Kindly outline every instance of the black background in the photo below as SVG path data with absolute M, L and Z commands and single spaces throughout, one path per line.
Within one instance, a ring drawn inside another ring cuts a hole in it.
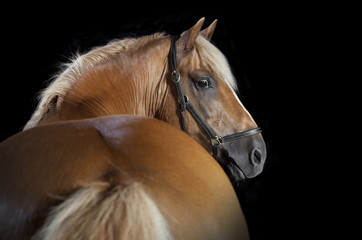
M 299 95 L 303 85 L 309 84 L 305 74 L 312 68 L 314 63 L 311 48 L 318 44 L 317 37 L 323 23 L 311 21 L 314 17 L 314 12 L 294 6 L 234 6 L 238 9 L 219 9 L 217 5 L 211 8 L 189 11 L 177 11 L 177 6 L 166 11 L 150 8 L 148 12 L 133 9 L 129 11 L 121 6 L 105 5 L 94 6 L 93 11 L 81 7 L 77 9 L 57 3 L 42 10 L 27 10 L 27 6 L 23 6 L 21 11 L 16 7 L 3 10 L 9 10 L 9 17 L 2 17 L 1 42 L 2 69 L 0 102 L 1 118 L 0 141 L 20 131 L 30 117 L 36 106 L 36 94 L 47 85 L 52 75 L 59 71 L 58 64 L 66 62 L 75 52 L 84 53 L 96 46 L 103 45 L 114 38 L 135 37 L 160 31 L 172 34 L 179 34 L 192 26 L 202 17 L 206 17 L 205 28 L 215 19 L 219 19 L 212 41 L 227 57 L 239 85 L 240 98 L 263 131 L 263 135 L 267 145 L 268 156 L 263 173 L 243 186 L 239 195 L 249 226 L 251 239 L 297 239 L 318 228 L 318 215 L 311 216 L 309 208 L 311 201 L 314 206 L 320 204 L 307 186 L 306 176 L 307 162 L 299 160 L 300 153 L 293 150 L 299 135 L 303 134 L 299 119 L 294 113 L 302 110 Z M 307 95 L 313 94 L 302 92 Z

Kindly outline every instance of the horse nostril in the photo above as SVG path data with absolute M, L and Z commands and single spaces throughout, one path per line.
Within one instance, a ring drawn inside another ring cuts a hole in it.
M 257 148 L 254 148 L 252 152 L 251 151 L 250 161 L 253 166 L 259 165 L 260 164 L 262 159 L 262 155 L 261 151 Z

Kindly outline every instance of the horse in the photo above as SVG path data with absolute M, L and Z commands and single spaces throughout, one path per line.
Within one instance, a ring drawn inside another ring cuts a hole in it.
M 216 20 L 208 27 L 201 31 L 202 26 L 205 19 L 201 18 L 194 26 L 183 32 L 177 40 L 167 35 L 161 33 L 135 38 L 129 38 L 111 41 L 108 45 L 96 48 L 85 54 L 79 55 L 60 72 L 52 83 L 41 93 L 39 103 L 31 118 L 25 126 L 24 130 L 50 122 L 91 118 L 101 116 L 127 114 L 145 116 L 157 118 L 185 131 L 210 152 L 221 165 L 233 183 L 257 176 L 262 171 L 266 156 L 266 148 L 263 138 L 257 125 L 237 96 L 237 84 L 226 58 L 210 41 L 216 26 Z
M 247 239 L 246 224 L 234 193 L 229 187 L 221 167 L 233 183 L 258 175 L 262 170 L 266 155 L 265 144 L 256 123 L 237 97 L 237 85 L 226 58 L 210 41 L 216 25 L 216 21 L 202 31 L 203 17 L 191 28 L 182 33 L 178 38 L 159 33 L 147 36 L 114 41 L 105 46 L 96 48 L 86 54 L 77 56 L 55 79 L 42 93 L 37 108 L 21 133 L 0 144 L 2 178 L 1 178 L 3 202 L 1 213 L 2 232 L 12 236 L 24 234 L 25 238 L 35 233 L 34 239 L 55 239 L 56 234 L 68 239 L 80 237 L 87 227 L 95 229 L 91 234 L 94 239 L 116 235 L 126 238 L 169 239 L 214 239 Z M 177 163 L 191 164 L 198 172 L 184 173 L 191 169 L 181 170 L 184 177 L 177 177 L 173 172 L 169 177 L 165 171 L 157 171 L 169 164 L 178 170 Z M 138 214 L 136 206 L 153 212 L 145 215 L 144 223 L 140 218 L 128 219 L 128 215 L 122 217 L 122 212 L 132 211 L 131 217 Z M 162 181 L 186 187 L 174 195 L 161 185 Z M 175 196 L 184 195 L 188 203 L 199 208 L 191 208 L 198 217 L 186 213 L 185 203 L 178 202 Z M 110 208 L 120 216 L 117 222 L 105 208 L 111 205 L 121 209 Z M 34 193 L 35 199 L 27 208 L 23 200 Z M 103 165 L 111 165 L 123 174 L 111 172 Z M 179 139 L 174 148 L 167 145 L 174 138 Z M 218 166 L 214 159 L 220 164 L 218 170 L 210 170 L 208 165 Z M 134 229 L 135 221 L 142 226 L 138 233 Z M 219 215 L 221 211 L 231 214 L 228 221 L 224 215 Z M 70 166 L 74 159 L 79 158 L 77 167 Z M 55 173 L 60 174 L 56 181 L 50 180 Z M 152 178 L 156 180 L 145 187 L 145 182 Z M 54 207 L 52 214 L 47 216 L 48 207 Z M 29 166 L 37 166 L 28 175 Z M 119 219 L 125 220 L 126 224 L 118 225 Z M 14 191 L 7 183 L 19 187 Z M 46 186 L 42 185 L 45 178 L 50 183 Z M 71 215 L 75 220 L 66 225 Z M 80 170 L 86 177 L 76 176 Z M 156 169 L 147 167 L 156 162 Z M 169 123 L 161 125 L 155 119 Z M 205 207 L 205 201 L 209 201 L 210 208 Z M 160 137 L 154 137 L 154 132 L 160 133 Z M 156 235 L 152 235 L 156 229 L 161 229 Z M 144 226 L 152 222 L 159 225 Z M 205 175 L 197 176 L 204 169 Z M 181 134 L 180 128 L 189 135 Z M 26 166 L 22 170 L 16 169 L 20 166 Z M 96 163 L 94 168 L 88 161 Z M 140 134 L 135 129 L 143 129 Z M 65 159 L 66 166 L 60 163 Z M 215 191 L 209 190 L 218 185 Z M 100 222 L 104 227 L 97 228 Z M 214 177 L 220 185 L 213 182 Z M 186 178 L 192 179 L 192 185 Z M 93 155 L 99 159 L 92 160 Z
M 63 121 L 45 124 L 19 133 L 3 141 L 0 146 L 0 239 L 48 239 L 57 240 L 66 239 L 70 240 L 81 239 L 99 240 L 142 239 L 158 240 L 173 239 L 249 239 L 247 226 L 236 195 L 230 182 L 224 171 L 206 150 L 187 134 L 164 122 L 153 118 L 133 115 L 115 115 L 88 119 Z

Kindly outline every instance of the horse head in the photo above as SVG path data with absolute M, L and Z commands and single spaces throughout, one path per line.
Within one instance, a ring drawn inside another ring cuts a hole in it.
M 171 66 L 171 74 L 178 74 L 174 81 L 180 86 L 173 87 L 174 84 L 170 81 L 170 93 L 166 102 L 167 113 L 159 114 L 165 117 L 166 121 L 170 122 L 186 131 L 214 156 L 227 173 L 232 182 L 237 182 L 247 178 L 251 178 L 259 174 L 262 170 L 266 155 L 266 147 L 260 131 L 255 132 L 244 137 L 238 137 L 245 132 L 250 133 L 258 127 L 252 117 L 240 101 L 236 93 L 237 85 L 226 58 L 210 41 L 216 25 L 216 19 L 208 28 L 200 30 L 205 19 L 201 19 L 190 29 L 182 33 L 175 43 L 174 64 L 178 66 L 178 72 Z M 231 136 L 232 141 L 220 141 L 217 136 Z M 180 121 L 179 108 L 187 109 L 181 115 L 182 121 Z M 170 108 L 174 114 L 170 116 Z M 180 105 L 181 101 L 185 106 Z M 214 140 L 218 141 L 217 145 Z

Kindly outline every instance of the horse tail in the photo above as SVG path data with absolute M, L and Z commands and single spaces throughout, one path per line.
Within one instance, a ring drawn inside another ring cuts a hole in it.
M 102 181 L 98 181 L 92 183 L 87 186 L 80 189 L 52 210 L 41 229 L 34 235 L 33 240 L 54 240 L 67 239 L 69 240 L 82 239 L 98 240 L 103 239 L 113 240 L 130 239 L 170 240 L 171 238 L 167 223 L 156 204 L 147 193 L 141 184 L 137 183 L 112 185 L 108 182 Z

